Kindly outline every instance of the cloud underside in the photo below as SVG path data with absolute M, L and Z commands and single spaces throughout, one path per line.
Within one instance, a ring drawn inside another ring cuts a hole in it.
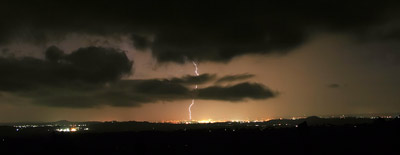
M 224 83 L 231 82 L 235 81 L 244 80 L 254 77 L 256 75 L 251 74 L 247 74 L 247 73 L 245 74 L 229 75 L 223 77 L 217 80 L 216 83 Z
M 261 84 L 255 83 L 250 83 L 246 82 L 230 86 L 216 86 L 201 88 L 194 90 L 180 84 L 173 83 L 167 80 L 153 79 L 149 79 L 147 80 L 124 80 L 105 86 L 97 86 L 92 89 L 84 88 L 41 88 L 40 90 L 25 92 L 17 92 L 16 94 L 24 97 L 31 98 L 34 104 L 55 107 L 84 108 L 98 107 L 103 105 L 122 107 L 135 107 L 144 104 L 162 102 L 168 102 L 191 99 L 194 97 L 197 99 L 225 101 L 235 102 L 244 101 L 248 99 L 268 99 L 276 96 L 276 94 Z
M 28 91 L 46 86 L 59 87 L 67 87 L 73 84 L 77 84 L 81 83 L 85 85 L 92 85 L 115 81 L 119 80 L 122 77 L 130 74 L 132 69 L 133 61 L 129 60 L 124 52 L 117 49 L 94 47 L 81 48 L 69 54 L 64 54 L 61 50 L 54 46 L 47 49 L 46 53 L 46 59 L 44 60 L 31 57 L 16 58 L 14 57 L 0 57 L 0 69 L 2 73 L 0 77 L 0 90 L 8 91 L 19 90 L 23 90 Z
M 268 99 L 276 96 L 276 93 L 270 90 L 262 84 L 245 82 L 234 85 L 222 86 L 213 86 L 202 88 L 195 90 L 186 86 L 167 79 L 147 79 L 145 80 L 123 80 L 116 82 L 104 84 L 94 84 L 70 83 L 70 86 L 59 87 L 49 86 L 41 86 L 40 88 L 32 90 L 24 90 L 4 91 L 19 97 L 30 99 L 33 104 L 55 107 L 82 108 L 100 107 L 104 105 L 122 107 L 133 107 L 148 103 L 167 102 L 190 99 L 194 98 L 198 99 L 226 101 L 235 102 L 244 101 L 248 99 Z
M 235 102 L 250 99 L 267 99 L 275 96 L 276 94 L 261 84 L 245 82 L 234 85 L 230 84 L 223 86 L 217 85 L 201 88 L 194 90 L 192 86 L 210 83 L 217 80 L 226 79 L 226 76 L 219 78 L 213 74 L 204 74 L 197 76 L 186 75 L 186 76 L 167 79 L 120 80 L 121 78 L 132 74 L 133 61 L 129 60 L 124 52 L 118 49 L 97 47 L 88 47 L 78 49 L 67 55 L 61 50 L 53 45 L 45 51 L 45 59 L 41 59 L 30 57 L 17 58 L 12 56 L 8 57 L 0 57 L 0 70 L 4 73 L 0 77 L 0 102 L 10 102 L 10 95 L 19 98 L 27 100 L 34 104 L 55 107 L 86 108 L 102 106 L 106 105 L 113 106 L 120 106 L 133 107 L 148 103 L 154 103 L 162 101 L 173 101 L 189 99 L 194 97 L 198 99 L 228 101 Z M 231 82 L 236 81 L 231 78 Z M 19 102 L 15 100 L 12 102 Z
M 377 1 L 369 0 L 361 2 L 340 0 L 336 1 L 326 1 L 314 0 L 293 2 L 269 1 L 243 1 L 239 0 L 227 1 L 115 1 L 108 0 L 100 1 L 69 1 L 31 0 L 26 2 L 4 1 L 0 2 L 0 17 L 7 20 L 0 21 L 0 44 L 5 44 L 18 40 L 23 40 L 41 43 L 57 40 L 62 40 L 66 34 L 89 34 L 107 36 L 124 35 L 129 34 L 135 47 L 139 49 L 150 48 L 154 57 L 160 62 L 173 62 L 182 63 L 187 60 L 227 62 L 236 56 L 252 53 L 267 54 L 271 53 L 284 54 L 304 43 L 309 35 L 317 31 L 330 32 L 340 32 L 349 34 L 365 39 L 384 39 L 393 38 L 398 39 L 400 33 L 399 22 L 399 2 Z

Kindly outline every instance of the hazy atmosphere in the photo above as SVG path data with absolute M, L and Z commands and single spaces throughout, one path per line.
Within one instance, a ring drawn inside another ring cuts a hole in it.
M 189 109 L 193 120 L 249 120 L 301 116 L 382 113 L 399 113 L 400 102 L 400 7 L 388 1 L 301 1 L 292 3 L 281 1 L 207 1 L 200 3 L 193 1 L 147 1 L 115 2 L 106 0 L 96 1 L 75 1 L 61 2 L 42 0 L 33 0 L 28 2 L 6 1 L 0 2 L 0 44 L 0 122 L 73 120 L 80 121 L 140 120 L 145 121 L 190 120 Z

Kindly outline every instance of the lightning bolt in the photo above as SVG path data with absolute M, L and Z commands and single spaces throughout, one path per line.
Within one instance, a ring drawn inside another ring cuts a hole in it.
M 195 103 L 195 99 L 193 96 L 192 101 L 188 109 L 189 113 L 189 119 L 192 120 L 191 108 L 194 104 Z M 195 72 L 194 70 L 196 76 L 199 76 L 198 69 L 198 68 L 197 64 L 193 61 L 192 62 L 195 68 Z M 197 83 L 195 86 L 195 90 L 197 90 L 198 86 Z

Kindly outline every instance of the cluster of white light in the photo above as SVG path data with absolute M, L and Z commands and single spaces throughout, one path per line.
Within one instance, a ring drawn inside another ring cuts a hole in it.
M 196 122 L 201 124 L 204 123 L 213 123 L 217 122 L 210 119 L 207 120 L 200 120 Z
M 61 132 L 77 132 L 77 131 L 82 129 L 82 128 L 77 127 L 79 128 L 77 128 L 74 127 L 70 128 L 60 128 L 56 129 L 56 131 Z M 86 131 L 90 129 L 88 128 L 83 128 L 84 131 L 85 130 Z
M 56 129 L 56 131 L 61 132 L 70 132 L 72 131 L 68 128 L 63 128 L 65 129 Z M 76 129 L 75 130 L 76 132 Z

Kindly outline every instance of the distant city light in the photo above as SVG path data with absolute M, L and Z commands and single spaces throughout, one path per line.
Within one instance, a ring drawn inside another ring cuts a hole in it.
M 199 123 L 215 123 L 215 121 L 213 121 L 210 119 L 208 120 L 204 120 L 196 121 Z
M 90 129 L 88 128 L 74 127 L 63 127 L 65 128 L 62 127 L 60 128 L 55 129 L 55 131 L 60 132 L 76 132 L 82 130 L 87 131 Z

